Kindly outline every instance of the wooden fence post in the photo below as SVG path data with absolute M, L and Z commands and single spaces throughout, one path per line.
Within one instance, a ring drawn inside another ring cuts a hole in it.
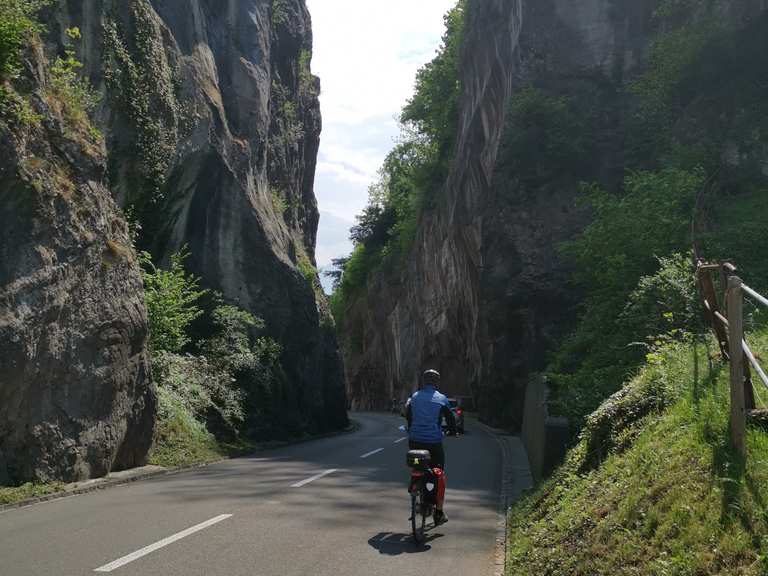
M 728 280 L 727 305 L 729 330 L 730 370 L 730 391 L 731 405 L 730 422 L 733 446 L 742 457 L 746 457 L 746 446 L 745 442 L 746 426 L 745 400 L 744 393 L 744 368 L 742 348 L 743 334 L 743 301 L 742 280 L 736 276 L 730 276 Z

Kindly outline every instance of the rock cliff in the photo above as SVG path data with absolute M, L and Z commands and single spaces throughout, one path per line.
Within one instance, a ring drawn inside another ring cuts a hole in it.
M 221 292 L 225 299 L 265 319 L 269 334 L 283 346 L 283 363 L 288 383 L 282 408 L 297 433 L 334 429 L 346 424 L 346 405 L 342 363 L 331 320 L 317 277 L 314 257 L 318 212 L 313 187 L 320 132 L 319 79 L 311 74 L 312 34 L 310 16 L 303 0 L 195 0 L 188 2 L 133 0 L 128 2 L 104 0 L 96 3 L 69 2 L 57 12 L 58 33 L 75 24 L 85 31 L 81 57 L 92 81 L 105 96 L 98 118 L 106 127 L 110 182 L 118 201 L 142 223 L 140 245 L 162 261 L 186 244 L 192 254 L 186 266 L 203 280 L 205 286 Z
M 351 309 L 346 321 L 348 327 L 361 326 L 361 353 L 348 349 L 347 361 L 350 398 L 354 407 L 386 407 L 393 397 L 402 397 L 414 387 L 421 366 L 436 366 L 444 374 L 444 387 L 450 394 L 468 395 L 481 378 L 482 360 L 478 337 L 479 277 L 481 270 L 480 252 L 483 232 L 480 214 L 484 194 L 490 185 L 499 141 L 502 132 L 507 102 L 513 86 L 518 37 L 522 20 L 522 3 L 517 1 L 495 0 L 469 3 L 462 71 L 463 90 L 455 160 L 441 195 L 440 205 L 422 220 L 415 245 L 406 265 L 395 279 L 378 274 L 369 283 L 367 293 Z
M 21 445 L 17 434 L 50 446 L 50 474 L 40 467 L 30 470 L 7 464 L 12 479 L 82 478 L 142 461 L 152 434 L 153 404 L 145 346 L 146 322 L 141 286 L 123 211 L 138 231 L 138 245 L 162 262 L 186 244 L 192 254 L 186 265 L 206 286 L 222 293 L 225 299 L 265 319 L 268 334 L 280 342 L 287 385 L 280 395 L 286 421 L 296 433 L 337 429 L 347 423 L 343 368 L 330 315 L 315 271 L 314 252 L 318 213 L 312 185 L 320 134 L 319 81 L 310 71 L 312 40 L 310 17 L 303 0 L 193 0 L 186 2 L 159 0 L 65 0 L 46 7 L 40 16 L 46 28 L 39 62 L 72 48 L 101 101 L 92 115 L 95 127 L 103 134 L 101 156 L 86 163 L 55 144 L 64 130 L 52 125 L 39 145 L 52 147 L 48 161 L 71 170 L 75 186 L 63 201 L 61 187 L 54 179 L 36 193 L 47 212 L 29 203 L 24 220 L 13 216 L 20 186 L 36 186 L 24 159 L 29 141 L 4 140 L 4 148 L 15 163 L 6 164 L 1 197 L 4 215 L 0 275 L 2 350 L 0 357 L 0 459 Z M 74 425 L 78 417 L 93 423 L 98 432 L 89 437 Z M 45 292 L 46 306 L 35 304 L 36 291 L 50 290 L 55 281 L 56 294 Z M 73 314 L 62 314 L 57 307 L 66 292 Z M 68 379 L 77 383 L 77 396 L 62 384 Z M 49 344 L 37 337 L 46 333 L 59 339 Z M 68 254 L 56 253 L 58 244 L 67 244 Z M 68 30 L 77 27 L 81 36 L 73 40 Z M 26 463 L 42 460 L 31 452 Z M 68 261 L 67 274 L 55 272 Z M 67 450 L 79 457 L 59 458 Z
M 345 316 L 345 352 L 352 405 L 384 407 L 393 397 L 404 398 L 415 385 L 418 371 L 428 363 L 445 373 L 448 394 L 474 395 L 484 419 L 518 428 L 522 425 L 525 388 L 531 372 L 544 368 L 546 355 L 574 326 L 580 296 L 568 281 L 572 274 L 558 247 L 586 226 L 590 216 L 575 203 L 581 181 L 597 181 L 608 189 L 617 189 L 628 165 L 623 127 L 628 121 L 625 84 L 644 67 L 654 35 L 658 30 L 657 9 L 682 10 L 695 15 L 698 4 L 625 0 L 485 2 L 469 1 L 466 38 L 460 75 L 463 91 L 460 132 L 450 175 L 439 195 L 438 206 L 422 215 L 415 245 L 400 271 L 375 273 L 364 294 L 355 300 Z M 532 86 L 548 94 L 578 99 L 596 128 L 593 140 L 558 166 L 540 166 L 537 158 L 546 152 L 511 146 L 521 129 L 510 121 L 507 114 Z M 717 3 L 720 22 L 744 23 L 767 6 L 763 0 Z
M 125 221 L 106 184 L 106 154 L 101 140 L 63 115 L 46 71 L 49 64 L 39 45 L 29 57 L 29 79 L 36 86 L 32 99 L 36 120 L 9 120 L 7 110 L 0 122 L 0 308 L 0 484 L 23 481 L 80 480 L 145 463 L 152 440 L 156 402 L 145 344 L 148 330 L 140 274 Z

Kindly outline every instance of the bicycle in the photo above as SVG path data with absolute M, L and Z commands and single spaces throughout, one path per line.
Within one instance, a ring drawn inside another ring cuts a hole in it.
M 409 485 L 409 490 L 411 501 L 411 515 L 410 520 L 414 539 L 417 544 L 424 544 L 427 519 L 434 514 L 437 492 L 437 478 L 432 470 L 430 453 L 426 450 L 409 450 L 407 454 L 407 463 L 411 470 L 411 475 Z

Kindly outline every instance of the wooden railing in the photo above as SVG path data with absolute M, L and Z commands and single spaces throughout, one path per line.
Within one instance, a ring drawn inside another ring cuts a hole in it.
M 705 317 L 715 333 L 722 355 L 730 364 L 730 399 L 731 403 L 730 420 L 732 440 L 735 450 L 746 458 L 746 421 L 750 412 L 755 409 L 755 394 L 752 378 L 752 368 L 764 386 L 768 389 L 768 376 L 758 361 L 746 340 L 744 332 L 744 299 L 746 295 L 757 304 L 768 307 L 768 299 L 745 284 L 736 274 L 737 268 L 730 262 L 709 263 L 699 260 L 697 264 L 696 279 L 703 302 Z M 717 274 L 724 296 L 719 300 L 714 278 Z M 722 313 L 721 304 L 725 306 L 726 314 Z

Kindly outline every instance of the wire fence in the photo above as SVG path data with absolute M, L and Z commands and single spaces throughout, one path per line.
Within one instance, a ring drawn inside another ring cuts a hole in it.
M 702 300 L 705 316 L 717 339 L 722 355 L 730 363 L 730 392 L 731 408 L 730 423 L 732 439 L 735 449 L 746 458 L 746 420 L 756 409 L 755 400 L 756 393 L 752 379 L 752 370 L 756 374 L 761 384 L 768 390 L 768 375 L 761 365 L 747 342 L 744 331 L 744 300 L 747 296 L 755 303 L 768 308 L 768 299 L 745 284 L 740 277 L 736 275 L 737 269 L 731 262 L 708 263 L 702 260 L 697 260 L 696 278 Z M 717 289 L 716 278 L 720 287 L 720 293 Z

